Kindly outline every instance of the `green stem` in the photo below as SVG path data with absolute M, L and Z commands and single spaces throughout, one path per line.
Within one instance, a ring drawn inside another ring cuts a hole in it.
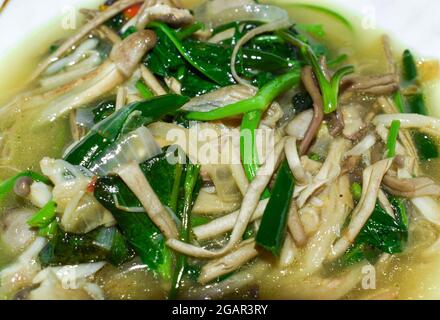
M 288 164 L 287 160 L 284 160 L 278 172 L 272 192 L 272 195 L 268 203 L 262 218 L 261 223 L 256 238 L 256 242 L 263 248 L 269 251 L 275 256 L 279 256 L 283 245 L 286 233 L 287 221 L 290 207 L 295 186 L 295 180 Z
M 169 207 L 173 212 L 177 212 L 177 206 L 180 188 L 181 180 L 183 169 L 183 168 L 182 164 L 178 163 L 176 165 L 175 172 L 175 176 L 174 183 L 172 191 L 170 198 L 170 203 Z
M 388 158 L 392 158 L 396 155 L 396 151 L 397 139 L 399 134 L 400 126 L 401 124 L 399 120 L 394 120 L 391 125 L 388 137 L 387 146 L 387 156 Z
M 252 111 L 244 115 L 241 126 L 241 138 L 240 143 L 241 153 L 241 157 L 244 169 L 247 177 L 250 182 L 256 177 L 257 173 L 259 167 L 258 154 L 256 146 L 256 132 L 255 132 L 258 127 L 262 117 L 263 112 L 259 111 Z M 251 148 L 251 152 L 247 149 L 250 147 Z M 246 142 L 249 142 L 250 137 L 250 145 Z
M 58 222 L 55 220 L 53 220 L 50 224 L 45 227 L 39 229 L 38 234 L 40 237 L 44 237 L 49 239 L 53 239 L 57 235 L 58 229 Z
M 196 32 L 205 28 L 205 26 L 203 23 L 199 22 L 195 22 L 195 23 L 191 25 L 176 32 L 176 35 L 179 40 L 183 40 L 186 38 L 187 38 Z
M 403 56 L 403 75 L 404 79 L 411 82 L 417 79 L 417 66 L 414 58 L 411 52 L 408 49 L 404 51 Z
M 154 97 L 154 94 L 148 86 L 144 84 L 140 79 L 136 84 L 135 86 L 136 88 L 144 99 L 148 99 Z
M 42 209 L 30 218 L 27 222 L 29 226 L 39 228 L 44 228 L 48 226 L 51 222 L 53 222 L 56 217 L 56 210 L 57 204 L 53 201 L 49 201 Z
M 181 220 L 180 240 L 184 242 L 188 243 L 190 239 L 190 217 L 191 209 L 193 201 L 193 192 L 196 186 L 200 172 L 200 165 L 189 165 L 187 168 L 184 187 L 184 205 Z M 186 268 L 187 260 L 186 255 L 180 254 L 177 256 L 177 260 L 175 270 L 176 270 L 173 277 L 171 290 L 169 296 L 170 299 L 177 299 L 179 290 Z
M 327 79 L 326 73 L 312 49 L 308 44 L 295 37 L 286 31 L 279 31 L 278 34 L 283 37 L 286 41 L 299 48 L 303 56 L 312 67 L 320 88 L 323 100 L 324 112 L 325 114 L 329 114 L 337 110 L 338 106 L 339 89 L 341 80 L 345 76 L 354 72 L 354 66 L 346 66 L 337 71 L 331 79 Z
M 264 112 L 270 105 L 277 96 L 299 84 L 300 76 L 298 69 L 280 76 L 268 83 L 260 89 L 256 96 L 230 105 L 207 112 L 189 112 L 186 117 L 190 120 L 205 121 L 212 121 L 242 115 L 242 114 L 254 111 L 259 111 Z
M 403 113 L 405 112 L 405 105 L 402 93 L 400 92 L 402 91 L 397 91 L 393 96 L 393 100 L 398 110 L 398 112 Z

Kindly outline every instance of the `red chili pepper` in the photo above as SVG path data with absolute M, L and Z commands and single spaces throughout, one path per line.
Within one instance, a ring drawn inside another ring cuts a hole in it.
M 95 176 L 94 176 L 91 181 L 88 185 L 86 189 L 87 192 L 90 193 L 94 193 L 95 187 L 96 187 L 97 179 L 99 179 Z
M 136 4 L 134 4 L 134 5 L 128 8 L 123 11 L 124 16 L 126 19 L 130 19 L 136 16 L 140 9 L 142 4 L 140 3 Z

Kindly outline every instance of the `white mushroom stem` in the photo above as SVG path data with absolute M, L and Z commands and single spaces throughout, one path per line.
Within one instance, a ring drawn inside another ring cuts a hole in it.
M 47 239 L 40 237 L 38 237 L 32 244 L 28 246 L 24 252 L 17 258 L 15 262 L 0 271 L 0 276 L 1 288 L 4 292 L 11 293 L 17 290 L 19 290 L 32 284 L 32 278 L 42 269 L 38 261 L 38 255 L 47 243 Z
M 216 260 L 212 261 L 207 264 L 202 268 L 200 276 L 198 280 L 200 283 L 205 284 L 221 276 L 232 272 L 236 270 L 246 263 L 258 256 L 258 252 L 255 247 L 256 245 L 255 240 L 251 239 L 243 242 L 238 246 L 236 250 Z
M 387 127 L 390 127 L 393 121 L 396 120 L 400 121 L 402 129 L 418 129 L 428 133 L 432 133 L 436 135 L 440 135 L 440 119 L 435 118 L 427 116 L 415 114 L 406 114 L 401 113 L 397 114 L 384 114 L 376 116 L 373 120 L 373 125 L 383 125 Z
M 155 46 L 157 39 L 154 31 L 144 30 L 131 35 L 119 44 L 115 45 L 110 55 L 110 59 L 93 72 L 81 78 L 42 95 L 41 98 L 62 95 L 50 103 L 42 113 L 39 120 L 42 122 L 52 121 L 70 111 L 93 101 L 116 87 L 132 76 L 145 53 Z
M 372 134 L 367 134 L 359 143 L 346 153 L 346 157 L 355 156 L 361 156 L 363 155 L 375 145 L 376 141 L 376 137 Z
M 285 146 L 285 153 L 291 170 L 299 185 L 300 184 L 306 184 L 310 182 L 311 176 L 306 172 L 302 166 L 299 156 L 297 148 L 297 139 L 293 137 L 289 137 L 291 138 L 286 139 Z
M 303 140 L 312 122 L 314 115 L 314 113 L 312 109 L 310 109 L 303 112 L 298 115 L 291 121 L 287 125 L 285 130 L 286 132 L 289 136 L 297 138 L 299 140 Z
M 303 260 L 304 271 L 307 273 L 312 274 L 320 269 L 328 254 L 334 241 L 340 236 L 340 232 L 345 221 L 352 207 L 352 197 L 350 191 L 350 186 L 348 176 L 345 175 L 327 189 L 329 194 L 326 202 L 326 206 L 321 210 L 321 223 L 319 229 L 309 241 L 305 250 L 305 254 Z
M 394 212 L 394 211 L 385 193 L 382 189 L 379 189 L 378 198 L 380 204 L 387 214 L 394 218 L 396 218 Z
M 347 146 L 347 141 L 344 139 L 337 139 L 331 143 L 330 150 L 327 157 L 325 162 L 317 175 L 313 178 L 313 182 L 301 193 L 297 201 L 299 209 L 300 208 L 304 207 L 308 199 L 319 189 L 326 184 L 332 181 L 338 177 L 341 172 L 341 162 Z
M 179 241 L 175 239 L 171 239 L 167 241 L 167 245 L 176 251 L 191 256 L 201 258 L 216 258 L 224 255 L 231 251 L 241 240 L 244 233 L 259 203 L 261 195 L 270 181 L 276 168 L 276 164 L 278 164 L 284 148 L 284 139 L 275 146 L 274 152 L 269 155 L 265 163 L 258 171 L 257 175 L 251 183 L 243 200 L 241 209 L 236 221 L 228 243 L 225 247 L 219 250 L 212 251 L 193 245 Z
M 161 96 L 167 94 L 165 90 L 157 79 L 152 72 L 143 65 L 141 65 L 140 70 L 141 68 L 141 72 L 142 78 L 147 86 L 153 91 L 156 96 Z
M 363 187 L 361 199 L 352 214 L 352 218 L 349 225 L 340 239 L 336 242 L 330 255 L 330 259 L 336 258 L 342 255 L 354 241 L 361 230 L 370 217 L 374 210 L 383 178 L 393 162 L 393 159 L 387 159 L 380 161 L 364 170 L 363 177 Z
M 440 204 L 438 200 L 428 196 L 424 196 L 422 197 L 415 197 L 410 200 L 419 213 L 432 223 L 440 227 Z M 402 178 L 407 179 L 411 179 L 412 177 L 410 173 L 405 170 L 401 171 Z
M 295 201 L 292 200 L 291 203 L 289 211 L 288 222 L 288 229 L 296 245 L 300 247 L 304 246 L 307 242 L 307 235 L 304 229 Z
M 164 80 L 166 84 L 171 91 L 176 94 L 181 95 L 182 86 L 181 84 L 176 78 L 172 77 L 166 77 Z
M 122 87 L 119 87 L 117 91 L 116 106 L 116 110 L 118 110 L 122 109 L 123 106 L 125 106 L 127 98 L 127 91 L 125 87 L 121 86 Z
M 33 74 L 31 78 L 30 82 L 35 79 L 53 62 L 57 60 L 66 52 L 79 42 L 93 30 L 111 18 L 127 8 L 133 5 L 143 1 L 137 0 L 120 0 L 98 15 L 92 20 L 88 22 L 74 35 L 63 43 L 60 47 L 38 66 L 36 70 Z
M 298 253 L 298 249 L 295 244 L 294 240 L 290 234 L 287 234 L 281 251 L 279 263 L 281 267 L 287 267 L 291 265 L 295 260 L 296 257 Z
M 137 163 L 131 163 L 120 168 L 117 172 L 118 174 L 140 201 L 150 218 L 163 233 L 167 239 L 177 238 L 178 232 L 175 222 L 154 191 Z
M 191 100 L 182 107 L 182 110 L 187 111 L 199 111 L 208 112 L 237 102 L 251 97 L 255 95 L 256 92 L 257 91 L 247 86 L 239 85 L 230 85 L 211 92 L 197 97 L 192 98 Z
M 406 198 L 413 198 L 418 197 L 429 196 L 440 197 L 440 186 L 436 184 L 433 180 L 427 177 L 413 178 L 402 179 L 388 175 L 386 175 L 383 182 L 386 190 L 392 194 L 398 196 Z
M 209 239 L 214 238 L 227 232 L 233 229 L 238 217 L 240 210 L 216 219 L 206 224 L 193 228 L 193 231 L 197 239 L 201 241 Z M 260 201 L 257 207 L 250 220 L 250 222 L 254 222 L 262 217 L 268 202 L 268 199 Z
M 155 5 L 151 6 L 147 6 L 142 10 L 138 13 L 136 24 L 136 29 L 141 30 L 145 28 L 149 22 L 156 21 L 161 21 L 173 26 L 182 26 L 191 24 L 194 22 L 194 18 L 191 13 L 188 9 L 175 8 L 166 4 L 160 3 L 160 0 L 159 3 Z

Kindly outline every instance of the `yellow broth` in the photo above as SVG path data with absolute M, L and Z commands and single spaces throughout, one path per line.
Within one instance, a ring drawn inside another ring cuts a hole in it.
M 422 222 L 416 222 L 410 235 L 410 242 L 408 253 L 392 257 L 388 262 L 380 264 L 377 269 L 377 290 L 363 290 L 360 285 L 344 298 L 367 298 L 386 290 L 399 288 L 398 299 L 440 298 L 440 255 L 429 259 L 424 259 L 417 254 L 417 248 L 430 243 L 438 237 L 438 231 Z M 3 118 L 0 122 L 0 130 L 7 142 L 11 149 L 10 159 L 0 159 L 0 180 L 9 177 L 16 171 L 26 169 L 39 170 L 39 161 L 45 156 L 56 158 L 61 157 L 63 150 L 71 141 L 68 119 L 64 119 L 43 127 L 33 127 L 34 111 L 14 112 L 11 117 Z M 263 1 L 276 4 L 288 10 L 294 22 L 303 23 L 319 23 L 325 25 L 326 37 L 318 40 L 327 45 L 336 55 L 344 53 L 348 54 L 350 63 L 354 64 L 358 73 L 367 74 L 382 73 L 387 66 L 381 42 L 382 32 L 378 30 L 366 30 L 362 28 L 360 20 L 346 15 L 355 27 L 352 31 L 340 22 L 325 14 L 308 9 L 291 6 L 295 1 Z M 42 30 L 46 37 L 38 37 L 39 41 L 24 42 L 23 47 L 15 48 L 8 58 L 0 62 L 2 66 L 9 66 L 0 78 L 0 102 L 5 102 L 23 89 L 23 84 L 54 41 L 69 36 L 66 32 L 57 27 L 55 22 Z M 294 265 L 288 270 L 280 270 L 274 262 L 263 257 L 250 269 L 263 265 L 270 268 L 270 272 L 261 273 L 258 281 L 260 298 L 276 299 L 313 298 L 332 298 L 331 293 L 327 296 L 320 293 L 310 295 L 302 290 L 304 283 L 296 281 L 296 273 L 302 266 Z M 109 293 L 112 298 L 164 298 L 163 289 L 149 276 L 141 272 L 118 274 L 114 267 L 107 267 L 101 274 L 103 289 L 110 290 L 117 281 L 119 287 Z M 422 163 L 422 169 L 440 182 L 440 159 Z M 1 212 L 22 205 L 16 198 L 6 200 L 0 204 Z M 3 249 L 0 242 L 0 268 L 12 259 L 11 255 Z M 202 2 L 201 0 L 181 0 L 185 5 L 192 7 Z M 396 58 L 401 56 L 401 46 L 394 44 Z M 316 4 L 317 1 L 304 1 L 298 1 L 302 3 L 308 2 Z M 127 287 L 119 288 L 120 281 Z M 148 287 L 157 286 L 158 290 L 154 290 Z

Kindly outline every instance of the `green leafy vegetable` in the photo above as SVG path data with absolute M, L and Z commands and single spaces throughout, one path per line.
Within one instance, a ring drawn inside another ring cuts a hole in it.
M 65 233 L 59 233 L 49 241 L 47 245 L 42 250 L 39 255 L 39 260 L 43 267 L 52 266 L 71 265 L 94 262 L 107 261 L 115 265 L 119 265 L 133 258 L 133 252 L 121 234 L 115 227 L 110 228 L 103 228 L 95 230 L 84 235 L 80 235 Z
M 405 102 L 402 93 L 399 91 L 398 91 L 394 94 L 393 99 L 395 104 L 397 108 L 400 113 L 404 113 L 406 108 L 405 106 Z
M 121 36 L 122 39 L 124 39 L 131 35 L 132 34 L 136 33 L 137 31 L 136 27 L 134 26 L 130 26 Z
M 123 13 L 121 12 L 105 22 L 105 24 L 116 32 L 119 33 L 119 31 L 123 26 L 126 22 L 126 19 Z
M 312 67 L 322 93 L 324 109 L 324 113 L 329 114 L 337 110 L 340 83 L 343 77 L 354 72 L 354 66 L 347 66 L 340 69 L 335 73 L 331 79 L 328 79 L 322 67 L 318 61 L 317 57 L 310 45 L 301 40 L 290 33 L 286 31 L 280 31 L 279 34 L 282 37 L 288 42 L 299 48 L 303 56 Z
M 144 124 L 149 124 L 159 119 L 168 114 L 176 111 L 190 99 L 177 95 L 165 95 L 141 102 L 134 103 L 114 113 L 91 129 L 91 131 L 66 155 L 64 160 L 74 165 L 79 165 L 88 168 L 93 161 L 111 144 L 119 138 L 123 132 L 124 126 L 132 113 L 139 112 L 144 119 Z
M 408 238 L 408 230 L 406 209 L 401 199 L 392 197 L 390 201 L 393 207 L 396 219 L 392 217 L 378 204 L 376 204 L 376 208 L 368 221 L 361 231 L 356 240 L 356 243 L 362 243 L 390 254 L 395 254 L 403 252 Z
M 287 160 L 284 160 L 278 172 L 274 187 L 273 186 L 272 194 L 265 210 L 256 238 L 257 244 L 270 252 L 275 256 L 279 256 L 283 242 L 285 238 L 288 214 L 295 186 L 295 180 L 288 164 Z
M 110 211 L 116 220 L 121 231 L 124 236 L 144 263 L 152 270 L 157 271 L 160 266 L 166 263 L 164 251 L 165 247 L 164 238 L 160 231 L 151 220 L 146 213 L 129 212 L 119 209 L 115 199 L 118 199 L 119 204 L 129 207 L 142 207 L 139 201 L 136 197 L 118 176 L 106 176 L 98 179 L 96 185 L 94 193 L 96 198 L 104 207 Z
M 165 244 L 165 239 L 158 228 L 154 224 L 146 213 L 137 211 L 142 208 L 142 204 L 119 177 L 111 175 L 97 179 L 94 195 L 98 201 L 113 214 L 123 234 L 144 263 L 152 270 L 159 272 L 164 279 L 170 279 L 172 272 L 170 253 Z M 167 206 L 177 208 L 175 212 L 181 220 L 195 202 L 188 203 L 188 195 L 185 191 L 185 184 L 191 165 L 187 157 L 182 159 L 183 152 L 178 146 L 173 146 L 161 154 L 141 164 L 140 167 L 150 184 L 162 203 Z M 191 201 L 195 201 L 201 185 L 200 177 L 196 176 L 197 182 L 194 188 Z M 126 208 L 135 208 L 137 212 L 129 212 L 122 210 L 122 206 Z M 177 165 L 175 160 L 185 160 L 184 164 Z M 186 199 L 181 201 L 175 199 Z
M 111 97 L 106 99 L 105 99 L 97 104 L 97 105 L 92 111 L 94 115 L 94 122 L 95 124 L 101 122 L 115 112 L 116 108 L 116 99 L 115 97 Z
M 438 145 L 432 137 L 424 133 L 420 132 L 416 132 L 413 134 L 413 138 L 418 151 L 418 153 L 420 160 L 425 161 L 438 158 L 439 156 Z
M 396 218 L 394 218 L 384 211 L 381 206 L 377 203 L 373 213 L 370 218 L 357 237 L 355 242 L 345 254 L 334 262 L 329 265 L 330 268 L 345 268 L 365 260 L 369 261 L 371 264 L 375 264 L 381 254 L 385 253 L 392 254 L 397 254 L 403 252 L 408 239 L 408 217 L 405 205 L 402 199 L 394 197 L 390 197 L 390 201 Z M 357 190 L 356 193 L 361 192 L 361 190 Z M 358 189 L 358 185 L 354 188 Z
M 407 105 L 409 109 L 409 112 L 412 113 L 423 115 L 428 115 L 428 112 L 427 107 L 425 103 L 424 95 L 421 93 L 416 93 L 418 94 L 414 94 L 406 96 L 407 101 Z
M 167 27 L 155 25 L 158 38 L 158 42 L 156 46 L 147 56 L 144 62 L 151 71 L 160 77 L 174 77 L 182 83 L 182 94 L 189 96 L 198 96 L 228 85 L 236 84 L 231 72 L 230 63 L 233 50 L 233 43 L 241 37 L 255 25 L 244 24 L 245 29 L 236 34 L 233 41 L 226 41 L 219 43 L 211 43 L 195 40 L 190 38 L 182 40 L 179 35 L 181 31 L 176 31 Z M 274 45 L 261 42 L 257 44 L 252 42 L 240 50 L 237 58 L 236 67 L 238 73 L 243 75 L 260 87 L 281 73 L 286 72 L 297 64 L 295 51 L 288 43 Z

